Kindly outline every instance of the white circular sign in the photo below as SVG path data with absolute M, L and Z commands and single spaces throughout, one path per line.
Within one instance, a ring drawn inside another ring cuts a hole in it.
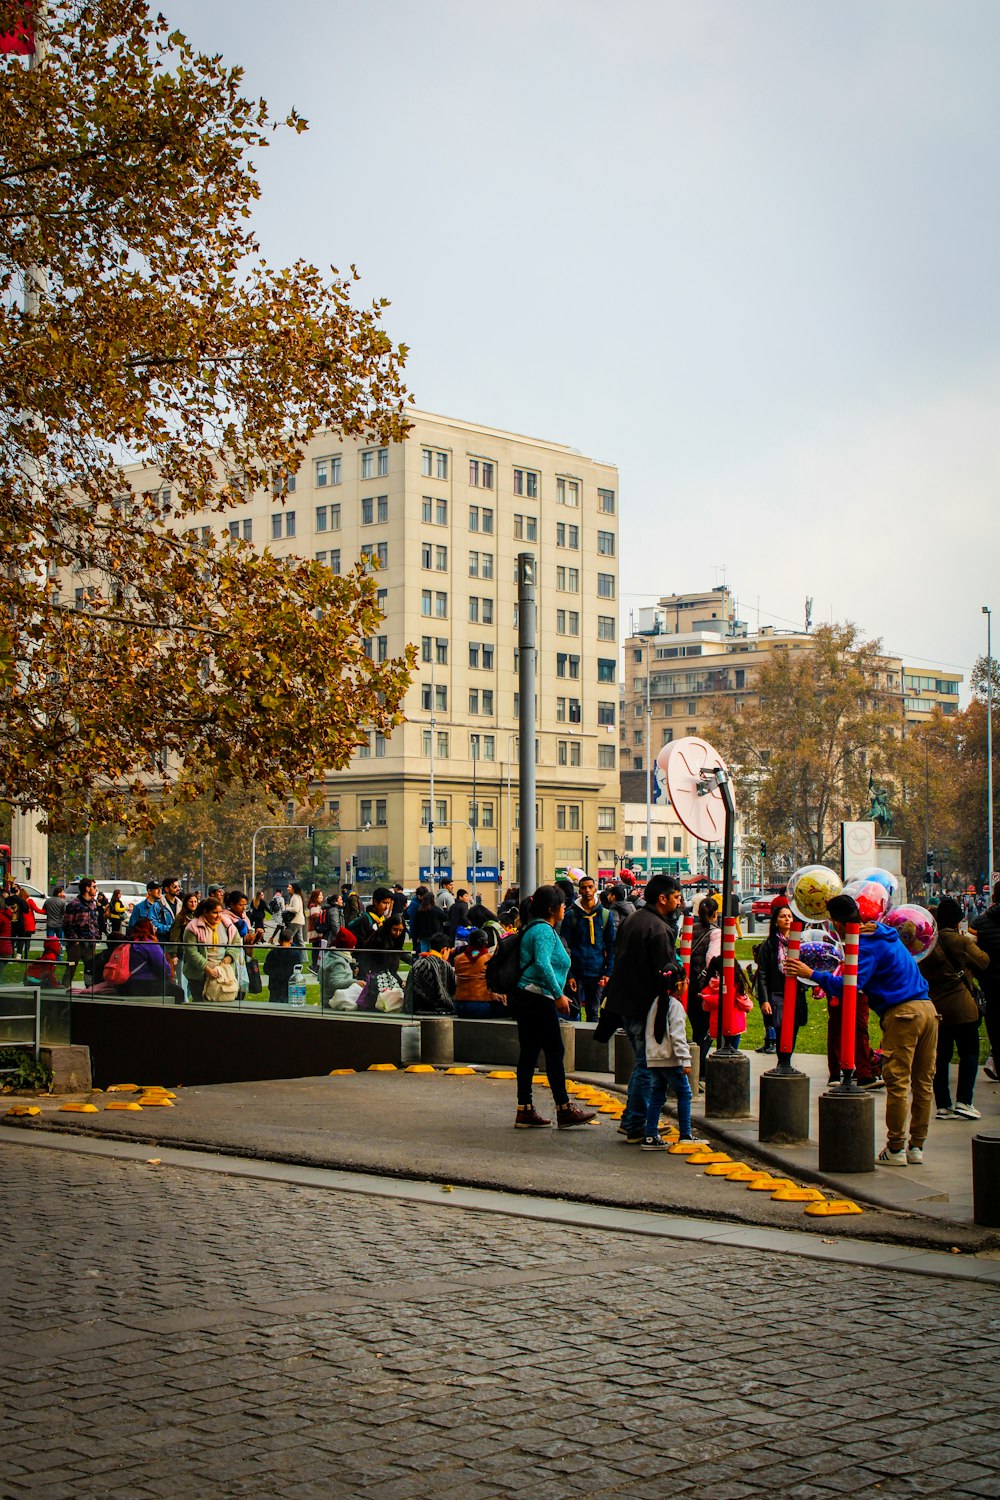
M 673 742 L 660 752 L 659 762 L 665 773 L 670 800 L 683 826 L 695 837 L 704 843 L 722 843 L 725 835 L 726 810 L 720 788 L 713 780 L 706 785 L 703 774 L 719 768 L 728 771 L 725 761 L 709 743 L 698 737 L 688 736 Z

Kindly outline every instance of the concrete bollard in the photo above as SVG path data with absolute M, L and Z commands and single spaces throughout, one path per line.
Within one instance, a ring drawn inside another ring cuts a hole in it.
M 875 1101 L 870 1094 L 860 1091 L 842 1091 L 834 1089 L 821 1095 L 819 1101 L 819 1171 L 843 1173 L 865 1173 L 875 1171 Z
M 421 1062 L 430 1064 L 451 1065 L 455 1061 L 453 1020 L 451 1016 L 420 1016 Z
M 705 1117 L 710 1118 L 729 1119 L 744 1118 L 750 1116 L 750 1082 L 751 1072 L 749 1059 L 745 1054 L 714 1051 L 707 1061 L 705 1073 L 706 1090 L 705 1097 Z
M 576 1068 L 576 1029 L 574 1023 L 560 1020 L 560 1028 L 564 1049 L 564 1067 L 567 1073 L 572 1073 Z
M 995 1228 L 1000 1227 L 1000 1132 L 982 1132 L 972 1137 L 972 1154 L 974 1221 L 978 1225 Z
M 693 1099 L 697 1099 L 699 1091 L 701 1054 L 698 1046 L 692 1042 L 690 1045 L 691 1059 L 688 1078 L 692 1093 Z
M 623 1032 L 619 1031 L 613 1036 L 613 1045 L 614 1079 L 617 1084 L 627 1084 L 631 1076 L 634 1064 L 634 1050 L 628 1038 Z
M 92 1087 L 92 1073 L 89 1047 L 78 1045 L 41 1046 L 39 1053 L 40 1061 L 51 1069 L 53 1077 L 51 1093 L 58 1094 L 91 1092 Z
M 758 1140 L 779 1144 L 791 1144 L 807 1141 L 809 1137 L 810 1084 L 808 1075 L 795 1071 L 781 1072 L 776 1069 L 762 1075 L 760 1080 Z

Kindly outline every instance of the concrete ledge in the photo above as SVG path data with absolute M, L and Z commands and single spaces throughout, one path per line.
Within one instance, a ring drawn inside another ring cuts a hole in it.
M 164 1006 L 160 1003 L 120 1002 L 73 998 L 71 1018 L 71 1043 L 90 1049 L 95 1086 L 118 1082 L 189 1084 L 230 1083 L 315 1076 L 344 1066 L 361 1070 L 380 1062 L 404 1066 L 421 1058 L 421 1022 L 408 1017 L 353 1015 L 296 1010 L 289 1013 L 213 1005 Z
M 516 1066 L 519 1049 L 516 1023 L 511 1020 L 474 1020 L 455 1017 L 452 1022 L 454 1041 L 454 1061 L 464 1063 L 478 1063 L 509 1067 Z M 560 1026 L 564 1047 L 564 1063 L 567 1073 L 579 1068 L 576 1047 L 577 1028 L 573 1023 L 561 1022 Z M 544 1067 L 544 1059 L 540 1059 L 539 1066 Z
M 613 1071 L 611 1040 L 601 1043 L 595 1042 L 594 1035 L 596 1024 L 582 1023 L 575 1023 L 573 1028 L 575 1037 L 575 1068 L 578 1072 L 591 1073 L 609 1073 Z

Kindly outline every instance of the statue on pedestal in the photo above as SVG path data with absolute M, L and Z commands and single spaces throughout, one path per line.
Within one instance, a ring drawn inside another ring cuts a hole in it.
M 878 837 L 887 838 L 893 834 L 894 817 L 889 804 L 887 787 L 875 785 L 873 774 L 870 772 L 868 789 L 869 799 L 868 807 L 861 813 L 861 821 L 875 821 Z

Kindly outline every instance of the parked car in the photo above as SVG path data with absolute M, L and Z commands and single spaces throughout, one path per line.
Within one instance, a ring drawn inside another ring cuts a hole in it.
M 101 879 L 95 881 L 98 893 L 103 893 L 109 900 L 116 890 L 120 891 L 124 905 L 129 913 L 135 905 L 146 897 L 147 891 L 145 882 L 125 880 L 107 880 Z M 79 887 L 78 883 L 71 888 L 71 895 L 76 895 Z

